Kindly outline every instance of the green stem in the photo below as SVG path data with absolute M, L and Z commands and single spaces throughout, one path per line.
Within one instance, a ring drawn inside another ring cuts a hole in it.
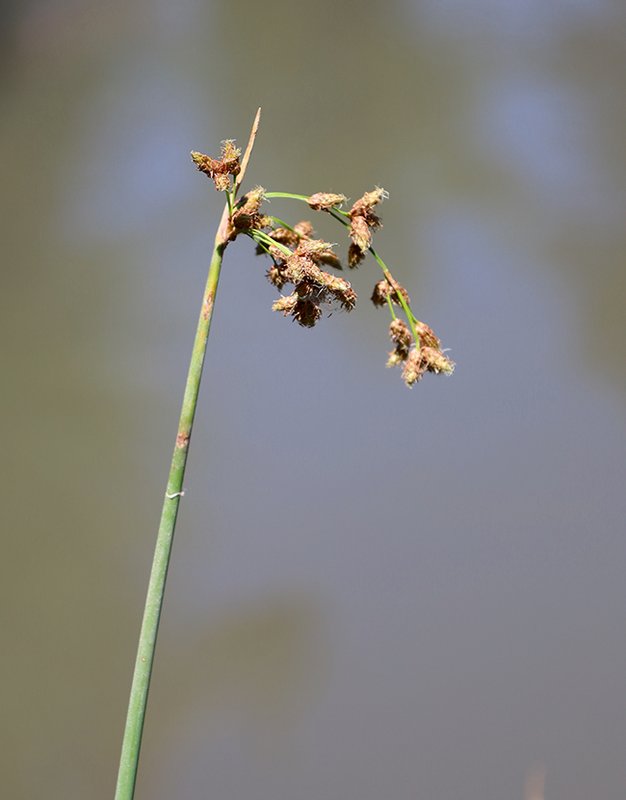
M 299 194 L 282 192 L 267 192 L 264 197 L 268 199 L 275 198 L 293 199 L 301 201 L 309 205 L 309 196 Z M 350 216 L 348 212 L 344 211 L 336 206 L 326 210 L 332 215 L 335 216 L 334 212 L 346 217 Z
M 284 192 L 267 192 L 264 196 L 268 199 L 275 198 L 279 198 L 294 199 L 302 201 L 308 204 L 309 197 L 301 194 L 288 193 Z
M 420 338 L 417 332 L 416 325 L 419 322 L 412 311 L 402 292 L 396 290 L 396 282 L 386 264 L 374 248 L 370 246 L 368 249 L 380 267 L 388 283 L 394 290 L 400 304 L 404 311 L 417 347 L 420 347 Z M 336 209 L 331 209 L 329 213 L 339 222 L 348 228 L 349 223 L 337 216 L 334 212 L 340 210 Z M 392 312 L 393 310 L 390 304 Z
M 218 229 L 211 259 L 187 377 L 175 446 L 170 468 L 146 599 L 129 701 L 115 796 L 115 800 L 133 800 L 150 682 L 167 575 L 180 499 L 184 493 L 182 488 L 207 344 L 224 252 L 232 234 L 230 219 L 233 201 L 244 177 L 254 144 L 259 125 L 261 108 L 256 114 L 238 174 L 235 179 L 231 196 L 227 193 L 227 200 Z
M 210 265 L 191 357 L 174 451 L 167 484 L 143 617 L 126 721 L 116 791 L 115 800 L 133 800 L 148 694 L 163 599 L 178 510 L 183 491 L 183 481 L 206 349 L 223 256 L 226 245 L 222 233 L 218 232 Z
M 396 282 L 387 266 L 383 260 L 378 254 L 372 246 L 369 250 L 381 268 L 385 277 L 389 284 L 394 290 L 397 298 L 404 311 L 417 347 L 420 348 L 420 338 L 416 328 L 417 319 L 411 309 L 402 292 L 396 289 Z
M 292 252 L 288 247 L 277 241 L 263 231 L 253 228 L 248 233 L 256 242 L 263 245 L 264 244 L 269 247 L 274 247 L 282 251 L 287 257 L 293 254 Z
M 280 218 L 272 215 L 269 215 L 271 219 L 281 227 L 283 227 L 295 233 L 300 236 L 295 230 L 295 228 Z

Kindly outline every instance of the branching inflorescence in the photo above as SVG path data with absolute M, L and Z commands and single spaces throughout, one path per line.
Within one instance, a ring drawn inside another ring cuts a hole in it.
M 348 199 L 342 194 L 320 192 L 310 195 L 265 191 L 261 186 L 251 190 L 237 200 L 236 194 L 241 152 L 232 140 L 222 142 L 221 158 L 215 159 L 195 151 L 190 154 L 198 169 L 212 179 L 216 189 L 226 193 L 228 214 L 223 231 L 224 245 L 240 235 L 246 235 L 256 243 L 256 254 L 269 256 L 272 262 L 266 274 L 268 280 L 281 292 L 286 286 L 293 287 L 289 294 L 281 294 L 271 307 L 305 327 L 313 327 L 323 315 L 323 306 L 328 305 L 347 311 L 354 310 L 357 296 L 349 281 L 330 272 L 326 268 L 342 270 L 342 264 L 334 249 L 335 245 L 315 238 L 312 224 L 305 219 L 292 225 L 261 211 L 263 202 L 275 198 L 285 198 L 305 203 L 311 210 L 328 214 L 348 230 L 349 240 L 347 263 L 350 269 L 357 268 L 370 253 L 382 271 L 383 278 L 376 283 L 371 298 L 375 306 L 386 306 L 391 316 L 389 334 L 393 345 L 386 366 L 402 366 L 402 379 L 410 387 L 421 379 L 426 372 L 450 375 L 455 366 L 442 349 L 440 341 L 431 328 L 414 315 L 408 293 L 397 281 L 372 244 L 373 233 L 383 225 L 374 209 L 389 195 L 381 188 L 377 187 L 354 202 L 348 211 L 342 209 Z
M 307 204 L 309 210 L 326 213 L 347 229 L 350 243 L 347 255 L 347 266 L 355 269 L 370 253 L 382 270 L 382 279 L 376 284 L 371 298 L 375 306 L 386 306 L 391 316 L 389 332 L 393 345 L 387 366 L 401 366 L 403 380 L 409 387 L 419 381 L 426 372 L 450 374 L 454 367 L 433 331 L 413 314 L 408 293 L 396 280 L 372 244 L 372 235 L 382 224 L 375 210 L 387 194 L 380 188 L 367 192 L 346 211 L 341 207 L 348 202 L 344 195 L 329 193 L 302 195 L 266 191 L 259 186 L 238 198 L 261 118 L 258 109 L 243 157 L 232 140 L 224 141 L 218 160 L 194 151 L 191 158 L 226 197 L 224 211 L 217 231 L 201 305 L 185 386 L 174 449 L 169 471 L 142 620 L 123 737 L 115 800 L 131 800 L 134 796 L 142 737 L 160 619 L 179 506 L 184 493 L 183 485 L 207 345 L 224 252 L 229 243 L 242 234 L 254 240 L 257 254 L 270 256 L 271 262 L 266 276 L 280 293 L 289 285 L 291 293 L 282 293 L 272 307 L 305 327 L 313 327 L 322 316 L 324 304 L 348 311 L 354 309 L 357 297 L 349 281 L 329 270 L 341 270 L 342 266 L 332 244 L 315 238 L 312 224 L 304 220 L 292 225 L 261 211 L 263 202 L 272 198 L 284 198 Z

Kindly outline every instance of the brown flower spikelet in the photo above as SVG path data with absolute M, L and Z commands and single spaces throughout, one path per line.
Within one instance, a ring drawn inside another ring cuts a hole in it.
M 396 366 L 407 359 L 413 339 L 411 332 L 405 322 L 399 319 L 395 319 L 390 323 L 389 330 L 389 335 L 395 345 L 394 349 L 389 354 L 387 365 L 389 367 Z
M 253 228 L 261 229 L 267 225 L 268 218 L 260 215 L 259 211 L 265 195 L 265 190 L 260 186 L 246 193 L 236 206 L 231 219 L 233 227 L 238 231 L 249 230 Z
M 386 367 L 394 367 L 399 365 L 403 363 L 406 359 L 407 355 L 402 352 L 399 352 L 395 347 L 394 350 L 390 351 L 388 355 L 388 359 L 386 363 Z
M 406 385 L 410 387 L 421 380 L 425 372 L 449 375 L 454 371 L 454 364 L 440 349 L 429 347 L 413 348 L 410 350 L 402 372 L 402 377 Z
M 389 330 L 390 339 L 395 343 L 396 347 L 401 348 L 406 350 L 407 354 L 413 338 L 410 329 L 404 321 L 400 319 L 395 319 L 390 323 Z
M 242 152 L 235 145 L 234 140 L 226 140 L 222 143 L 220 159 L 214 159 L 209 156 L 197 151 L 191 151 L 191 157 L 199 171 L 203 172 L 214 181 L 215 187 L 218 191 L 224 191 L 230 189 L 230 175 L 237 175 L 240 170 L 239 158 Z
M 352 214 L 369 215 L 372 211 L 373 207 L 389 196 L 387 192 L 382 187 L 375 187 L 375 189 L 366 193 L 354 203 L 350 212 Z
M 269 231 L 269 236 L 275 241 L 290 247 L 296 247 L 300 239 L 297 233 L 285 227 L 280 227 Z
M 303 327 L 313 327 L 322 315 L 322 309 L 314 301 L 307 299 L 300 299 L 296 304 L 292 315 L 294 320 Z
M 353 246 L 352 253 L 349 257 L 349 265 L 353 267 L 357 266 L 367 250 L 371 247 L 372 239 L 372 232 L 382 226 L 381 219 L 372 211 L 375 206 L 388 196 L 383 188 L 377 187 L 372 191 L 367 192 L 354 203 L 348 214 L 350 221 L 349 231 Z M 361 251 L 361 257 L 358 256 L 358 251 Z
M 435 374 L 444 374 L 449 375 L 453 373 L 455 364 L 438 348 L 426 347 L 421 347 L 422 360 L 425 362 L 427 371 Z
M 297 296 L 295 292 L 287 296 L 282 296 L 275 301 L 272 306 L 272 310 L 277 311 L 282 311 L 285 316 L 286 316 L 292 313 L 298 300 Z
M 419 339 L 419 343 L 422 348 L 428 347 L 437 350 L 441 350 L 441 344 L 440 340 L 429 326 L 422 322 L 418 322 L 416 325 L 416 329 Z
M 372 241 L 372 233 L 365 217 L 360 216 L 356 216 L 351 219 L 349 231 L 352 242 L 362 253 L 365 253 L 371 245 Z
M 365 254 L 358 246 L 353 243 L 351 243 L 349 247 L 348 254 L 348 264 L 349 268 L 353 269 L 359 266 L 359 265 L 365 258 Z
M 377 187 L 373 191 L 367 192 L 355 202 L 348 213 L 351 219 L 358 217 L 362 217 L 367 222 L 368 226 L 374 230 L 381 227 L 382 223 L 379 217 L 373 212 L 373 208 L 384 199 L 389 196 L 384 189 Z
M 403 297 L 408 305 L 410 303 L 410 299 L 406 290 L 399 284 L 395 281 L 395 287 L 392 287 L 387 279 L 381 279 L 375 286 L 371 298 L 372 303 L 378 307 L 386 305 L 389 296 L 395 305 L 401 305 L 398 295 L 398 291 Z
M 302 220 L 294 225 L 294 231 L 302 238 L 311 238 L 314 232 L 313 226 L 311 222 L 307 220 Z
M 412 387 L 417 382 L 421 379 L 425 371 L 425 366 L 422 361 L 420 348 L 412 348 L 409 353 L 402 372 L 402 377 L 405 383 L 408 387 Z
M 319 192 L 310 196 L 307 201 L 309 206 L 314 210 L 318 211 L 323 210 L 328 210 L 335 206 L 339 206 L 348 199 L 342 194 Z
M 296 249 L 300 253 L 311 258 L 315 263 L 328 265 L 341 270 L 341 263 L 338 257 L 333 250 L 334 245 L 320 240 L 310 239 L 301 239 Z
M 321 307 L 308 297 L 300 297 L 296 290 L 290 295 L 279 298 L 272 306 L 273 310 L 282 312 L 284 316 L 292 316 L 294 320 L 304 327 L 313 327 L 321 316 L 322 312 Z
M 267 280 L 280 291 L 284 287 L 287 282 L 287 280 L 284 273 L 286 264 L 274 262 L 272 266 L 267 270 L 266 274 Z
M 302 240 L 290 256 L 286 257 L 283 263 L 275 264 L 268 272 L 267 276 L 270 281 L 281 288 L 287 283 L 294 284 L 295 291 L 287 298 L 281 298 L 273 304 L 273 309 L 282 311 L 285 316 L 290 315 L 300 324 L 306 327 L 313 327 L 322 314 L 321 305 L 326 302 L 337 303 L 343 310 L 350 311 L 355 307 L 357 297 L 349 282 L 344 279 L 322 270 L 318 264 L 332 252 L 332 244 L 319 240 Z

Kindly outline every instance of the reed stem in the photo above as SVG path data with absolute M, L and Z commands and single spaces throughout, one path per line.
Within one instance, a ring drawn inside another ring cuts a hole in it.
M 167 483 L 144 610 L 129 700 L 116 788 L 115 800 L 131 800 L 134 796 L 144 723 L 162 606 L 178 511 L 183 492 L 183 483 L 206 350 L 224 252 L 229 240 L 228 228 L 231 200 L 229 196 L 216 236 L 205 288 L 185 387 L 176 440 Z M 233 200 L 243 179 L 258 129 L 260 113 L 258 109 L 240 170 L 233 187 Z

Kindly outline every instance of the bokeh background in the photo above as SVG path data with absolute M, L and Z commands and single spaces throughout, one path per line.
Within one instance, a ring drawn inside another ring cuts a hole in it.
M 625 284 L 624 263 L 626 8 L 617 0 L 426 0 L 271 2 L 15 0 L 2 4 L 1 65 L 3 438 L 1 599 L 2 796 L 13 799 L 112 798 L 137 633 L 190 348 L 221 199 L 188 160 L 191 148 L 214 153 L 226 136 L 245 142 L 256 107 L 263 105 L 262 125 L 247 180 L 277 191 L 342 190 L 354 199 L 377 183 L 390 192 L 377 245 L 459 366 L 451 379 L 428 377 L 410 392 L 385 364 L 387 315 L 368 303 L 377 268 L 368 262 L 353 277 L 362 302 L 352 315 L 336 314 L 306 331 L 270 311 L 274 293 L 246 241 L 229 248 L 218 299 L 159 642 L 137 798 L 480 800 L 544 796 L 553 800 L 622 800 L 626 792 Z M 275 213 L 297 220 L 302 209 L 274 202 Z M 322 219 L 317 230 L 332 241 L 338 232 Z

